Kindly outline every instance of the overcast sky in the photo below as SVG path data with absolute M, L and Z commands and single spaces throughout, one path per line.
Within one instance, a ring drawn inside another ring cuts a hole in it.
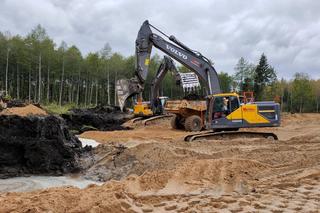
M 320 78 L 320 1 L 314 0 L 229 0 L 182 0 L 178 1 L 168 0 L 80 0 L 0 0 L 0 31 L 9 31 L 13 34 L 25 35 L 38 24 L 41 24 L 58 45 L 62 40 L 70 45 L 74 44 L 79 47 L 83 54 L 101 49 L 106 42 L 110 44 L 114 52 L 119 52 L 126 56 L 134 54 L 134 42 L 138 31 L 143 21 L 147 19 L 153 24 L 165 32 L 174 35 L 190 47 L 199 51 L 214 62 L 216 70 L 225 71 L 232 74 L 236 63 L 241 56 L 251 62 L 256 63 L 263 52 L 267 55 L 270 64 L 275 67 L 279 77 L 291 78 L 295 72 L 304 72 L 315 78 Z

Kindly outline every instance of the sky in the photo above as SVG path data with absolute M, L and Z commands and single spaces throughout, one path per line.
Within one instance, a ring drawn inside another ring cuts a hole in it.
M 25 35 L 38 24 L 42 25 L 50 36 L 58 44 L 64 41 L 69 45 L 76 45 L 84 55 L 100 50 L 108 42 L 114 52 L 118 52 L 126 56 L 133 55 L 136 36 L 139 29 L 144 20 L 148 20 L 152 24 L 168 34 L 173 35 L 192 49 L 196 50 L 212 60 L 217 71 L 223 71 L 232 74 L 235 66 L 240 57 L 244 57 L 247 61 L 257 64 L 262 52 L 267 56 L 269 64 L 274 67 L 279 78 L 291 79 L 296 72 L 303 72 L 314 78 L 320 78 L 320 1 L 312 0 L 178 0 L 164 0 L 160 1 L 146 0 L 0 0 L 0 32 L 9 31 L 13 34 Z M 153 49 L 153 54 L 161 52 Z

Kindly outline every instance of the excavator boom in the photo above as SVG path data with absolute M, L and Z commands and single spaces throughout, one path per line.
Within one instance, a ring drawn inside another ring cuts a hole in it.
M 207 89 L 207 95 L 212 94 L 216 94 L 221 92 L 219 79 L 217 73 L 210 60 L 205 57 L 200 53 L 192 50 L 173 36 L 167 37 L 171 42 L 164 39 L 160 36 L 152 32 L 149 22 L 146 20 L 141 27 L 138 34 L 136 41 L 136 71 L 141 81 L 145 80 L 148 72 L 151 52 L 153 45 L 169 56 L 173 58 L 186 67 L 192 71 L 204 82 Z

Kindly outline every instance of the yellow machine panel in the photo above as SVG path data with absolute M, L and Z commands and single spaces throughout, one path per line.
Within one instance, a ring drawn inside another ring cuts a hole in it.
M 246 105 L 242 105 L 236 110 L 227 116 L 227 119 L 230 120 L 240 120 L 242 119 L 246 121 L 251 124 L 268 123 L 270 123 L 270 121 L 265 118 L 258 113 L 258 109 L 256 104 L 244 104 Z
M 141 102 L 143 103 L 139 103 L 134 106 L 134 115 L 141 116 L 152 116 L 153 114 L 152 110 L 150 108 L 149 104 L 145 103 Z

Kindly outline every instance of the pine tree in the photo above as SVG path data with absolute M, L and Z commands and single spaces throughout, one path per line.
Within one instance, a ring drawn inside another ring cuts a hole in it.
M 250 63 L 247 61 L 242 57 L 241 57 L 236 65 L 234 69 L 235 69 L 236 73 L 234 74 L 233 78 L 237 85 L 235 89 L 239 91 L 239 92 L 248 91 L 252 91 L 252 86 L 251 82 L 253 81 L 253 77 L 255 68 L 255 65 Z
M 276 74 L 274 69 L 268 64 L 267 58 L 263 53 L 260 58 L 259 63 L 255 70 L 254 75 L 254 90 L 255 96 L 257 100 L 261 100 L 262 93 L 265 86 L 268 85 L 272 84 L 276 79 Z

